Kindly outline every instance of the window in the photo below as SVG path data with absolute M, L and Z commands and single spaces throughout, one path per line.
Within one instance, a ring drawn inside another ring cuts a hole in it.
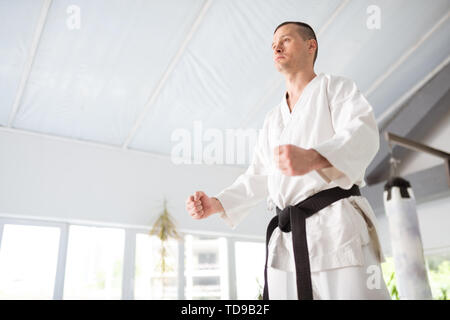
M 185 238 L 185 272 L 186 284 L 185 293 L 186 299 L 228 299 L 229 296 L 228 291 L 227 244 L 225 238 L 210 238 L 187 235 Z
M 428 279 L 432 293 L 432 299 L 449 300 L 450 290 L 450 253 L 446 252 L 438 254 L 430 254 L 425 256 L 427 267 L 427 271 Z M 394 259 L 391 257 L 386 257 L 387 261 L 382 264 L 383 274 L 385 280 L 392 298 L 396 300 L 400 299 L 395 277 L 395 268 Z
M 71 226 L 70 225 L 64 290 L 64 299 L 121 299 L 121 293 L 124 246 L 124 240 L 125 234 L 124 230 L 112 228 L 91 227 L 83 226 Z
M 217 262 L 218 258 L 217 252 L 203 252 L 205 253 L 200 252 L 198 255 L 198 260 L 199 266 L 201 266 L 203 268 L 207 268 L 212 265 L 212 266 L 217 265 L 218 261 Z
M 249 300 L 254 299 L 258 299 L 260 295 L 262 296 L 264 281 L 265 248 L 265 244 L 257 242 L 249 242 L 237 241 L 235 245 L 236 277 L 237 299 L 241 300 L 244 299 Z
M 399 296 L 396 284 L 395 277 L 395 269 L 393 257 L 391 257 L 385 256 L 386 260 L 386 261 L 381 264 L 383 278 L 385 282 L 391 297 L 391 299 L 395 300 L 399 300 Z
M 428 274 L 430 285 L 432 292 L 433 299 L 446 300 L 450 300 L 450 251 L 440 253 L 427 255 L 426 258 L 428 270 Z
M 5 299 L 121 299 L 124 293 L 124 298 L 147 299 L 177 299 L 182 289 L 186 299 L 229 299 L 229 275 L 227 238 L 221 237 L 187 235 L 181 249 L 177 240 L 168 240 L 166 262 L 168 269 L 162 277 L 160 270 L 161 242 L 157 237 L 148 235 L 145 231 L 131 231 L 136 237 L 127 238 L 128 253 L 124 252 L 125 248 L 125 229 L 96 226 L 69 225 L 65 223 L 0 218 L 0 300 Z M 261 243 L 237 242 L 236 247 L 238 294 L 240 299 L 254 299 L 258 289 L 254 282 L 255 271 L 262 274 L 263 262 L 256 262 L 257 259 L 264 260 L 264 249 Z M 124 256 L 132 258 L 124 262 Z M 178 279 L 184 272 L 184 279 Z M 179 255 L 184 252 L 180 262 Z M 135 292 L 129 292 L 132 286 Z M 255 268 L 249 267 L 253 263 Z
M 165 259 L 166 272 L 161 273 L 161 242 L 157 237 L 144 234 L 137 234 L 136 239 L 136 254 L 135 277 L 135 299 L 177 299 L 177 268 L 178 246 L 176 240 L 169 240 L 165 248 L 166 252 Z
M 53 295 L 57 263 L 60 232 L 59 227 L 54 227 L 25 225 L 5 224 L 1 241 L 0 256 L 0 299 L 52 299 Z

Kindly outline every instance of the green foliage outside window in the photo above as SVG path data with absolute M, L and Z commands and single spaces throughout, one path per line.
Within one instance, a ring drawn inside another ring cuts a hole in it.
M 442 256 L 433 256 L 427 257 L 428 276 L 432 293 L 433 300 L 449 300 L 450 286 L 450 255 L 446 255 Z M 382 265 L 383 275 L 390 294 L 393 300 L 399 300 L 399 294 L 396 283 L 393 258 L 389 257 Z

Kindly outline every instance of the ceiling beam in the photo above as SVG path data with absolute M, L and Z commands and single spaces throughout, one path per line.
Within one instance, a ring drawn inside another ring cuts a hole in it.
M 29 130 L 25 129 L 13 128 L 4 127 L 0 126 L 0 134 L 5 133 L 20 134 L 28 136 L 47 139 L 67 143 L 74 143 L 80 145 L 109 150 L 117 151 L 121 153 L 125 153 L 138 154 L 148 156 L 154 159 L 159 159 L 167 161 L 171 161 L 171 155 L 153 153 L 151 152 L 134 149 L 124 149 L 120 146 L 108 144 L 103 142 L 98 142 L 78 139 L 70 137 L 58 136 L 54 134 L 48 134 Z
M 405 138 L 386 131 L 385 134 L 385 138 L 389 144 L 396 144 L 410 150 L 418 152 L 422 152 L 438 157 L 442 158 L 446 167 L 447 179 L 448 186 L 450 187 L 450 176 L 448 164 L 450 163 L 450 153 L 446 152 L 442 150 L 433 148 L 429 146 L 410 139 Z M 450 100 L 446 100 L 446 102 L 450 102 Z
M 29 54 L 25 63 L 18 89 L 7 124 L 7 127 L 12 127 L 22 99 L 25 89 L 27 83 L 32 69 L 33 64 L 43 31 L 47 18 L 50 6 L 51 6 L 52 0 L 45 0 L 42 6 L 33 38 Z
M 380 132 L 384 131 L 390 123 L 397 115 L 407 104 L 418 91 L 423 87 L 433 78 L 445 68 L 450 62 L 450 56 L 449 56 L 437 66 L 426 76 L 414 86 L 399 98 L 394 104 L 389 107 L 379 116 L 377 120 L 378 126 Z
M 436 125 L 441 121 L 441 119 L 445 118 L 449 111 L 450 99 L 450 89 L 443 98 L 441 98 L 436 104 L 431 111 L 426 114 L 424 118 L 419 123 L 414 126 L 408 135 L 408 139 L 411 139 L 417 141 L 424 141 L 429 134 L 434 130 L 439 130 L 439 128 L 436 129 Z M 400 160 L 400 164 L 397 171 L 401 173 L 403 170 L 404 164 L 408 162 L 418 152 L 405 148 L 397 146 L 393 148 L 393 155 L 396 159 Z M 387 173 L 389 169 L 389 156 L 384 160 L 385 172 L 385 176 L 387 179 Z
M 448 110 L 450 83 L 450 64 L 447 63 L 440 71 L 410 97 L 401 107 L 401 111 L 397 112 L 395 116 L 387 122 L 388 124 L 378 129 L 384 131 L 389 131 L 401 136 L 420 141 L 424 136 L 435 124 L 435 119 L 440 117 Z M 384 139 L 380 139 L 380 148 L 374 159 L 367 169 L 366 180 L 369 185 L 384 181 L 388 178 L 390 165 L 389 162 L 390 154 L 389 145 Z M 393 149 L 395 156 L 401 159 L 401 155 L 409 151 L 396 146 Z
M 385 134 L 385 139 L 391 144 L 396 144 L 415 151 L 427 153 L 444 159 L 450 159 L 450 153 L 446 152 L 442 150 L 431 147 L 413 140 L 402 137 L 386 131 Z
M 158 96 L 166 82 L 169 77 L 180 59 L 192 37 L 197 30 L 212 2 L 212 0 L 206 0 L 201 9 L 197 17 L 182 44 L 158 83 L 149 100 L 144 107 L 130 131 L 122 146 L 123 149 L 127 149 L 131 141 L 134 137 L 137 131 L 141 126 L 145 118 L 150 110 L 152 105 Z

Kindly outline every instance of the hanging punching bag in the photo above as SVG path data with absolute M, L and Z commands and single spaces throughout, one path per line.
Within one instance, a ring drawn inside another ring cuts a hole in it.
M 388 180 L 384 187 L 383 197 L 386 214 L 388 218 L 392 250 L 393 252 L 397 284 L 400 299 L 432 299 L 431 291 L 428 280 L 416 208 L 415 198 L 410 185 L 408 181 L 399 177 L 393 177 Z

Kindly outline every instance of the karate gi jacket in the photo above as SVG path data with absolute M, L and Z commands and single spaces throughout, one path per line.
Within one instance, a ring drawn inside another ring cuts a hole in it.
M 322 190 L 338 186 L 345 189 L 351 188 L 356 183 L 360 188 L 366 185 L 364 178 L 365 171 L 379 149 L 379 132 L 372 108 L 352 80 L 344 77 L 320 73 L 307 84 L 291 113 L 288 106 L 285 94 L 281 102 L 267 113 L 255 147 L 251 163 L 246 171 L 236 179 L 234 183 L 215 196 L 222 204 L 224 211 L 220 216 L 230 227 L 235 228 L 259 201 L 266 200 L 271 213 L 276 214 L 275 205 L 282 209 L 289 205 L 294 205 Z M 385 261 L 378 235 L 377 219 L 367 199 L 362 196 L 353 196 L 338 201 L 321 210 L 306 220 L 306 226 L 311 272 L 350 266 L 364 266 L 364 258 L 362 247 L 371 241 L 374 246 L 379 263 Z M 291 144 L 307 149 L 314 149 L 329 161 L 332 167 L 312 171 L 302 176 L 285 176 L 276 166 L 274 160 L 274 147 L 284 144 Z M 285 233 L 276 228 L 269 242 L 269 267 L 294 272 L 295 268 L 291 232 Z

